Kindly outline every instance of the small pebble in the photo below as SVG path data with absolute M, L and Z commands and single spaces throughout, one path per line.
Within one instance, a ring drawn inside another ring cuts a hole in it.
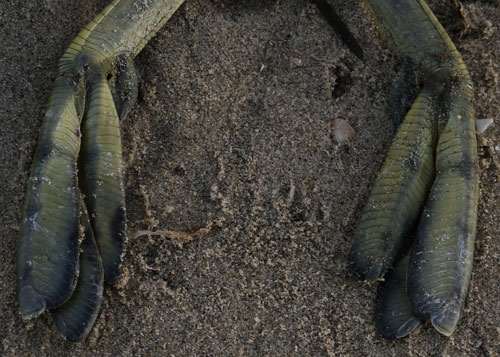
M 342 143 L 349 139 L 355 135 L 355 131 L 353 129 L 347 121 L 342 119 L 335 119 L 332 123 L 332 135 L 334 139 L 337 143 Z
M 476 122 L 476 130 L 478 133 L 482 133 L 493 123 L 493 119 L 489 118 L 485 119 L 477 119 Z

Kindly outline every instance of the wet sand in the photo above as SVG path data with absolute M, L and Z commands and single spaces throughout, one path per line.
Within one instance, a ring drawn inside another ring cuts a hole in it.
M 57 60 L 80 29 L 104 7 L 108 0 L 36 1 L 11 0 L 0 3 L 0 35 L 3 50 L 0 55 L 0 139 L 3 145 L 0 167 L 0 233 L 3 239 L 0 249 L 0 355 L 143 355 L 358 356 L 405 355 L 494 356 L 500 354 L 500 211 L 499 200 L 500 123 L 500 6 L 493 1 L 465 1 L 462 15 L 450 1 L 436 0 L 429 2 L 461 52 L 476 84 L 477 118 L 495 118 L 495 124 L 478 139 L 481 164 L 481 194 L 473 275 L 463 317 L 453 337 L 442 337 L 426 322 L 409 337 L 393 342 L 382 340 L 375 331 L 373 309 L 378 284 L 359 282 L 347 272 L 346 257 L 360 213 L 395 132 L 388 110 L 387 95 L 399 61 L 361 3 L 331 0 L 363 46 L 366 60 L 362 63 L 346 49 L 311 3 L 300 0 L 282 1 L 188 0 L 136 59 L 140 82 L 139 102 L 122 124 L 126 170 L 126 194 L 129 235 L 139 230 L 191 231 L 215 221 L 216 228 L 181 245 L 161 236 L 130 238 L 124 264 L 127 279 L 119 286 L 107 286 L 98 322 L 85 342 L 74 344 L 64 341 L 56 331 L 48 314 L 27 323 L 20 318 L 16 299 L 15 257 L 25 189 L 43 113 L 57 70 Z M 335 144 L 330 133 L 331 121 L 338 118 L 347 120 L 357 133 L 347 144 Z

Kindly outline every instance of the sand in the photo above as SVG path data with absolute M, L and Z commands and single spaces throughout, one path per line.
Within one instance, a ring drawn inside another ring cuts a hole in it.
M 140 230 L 192 231 L 216 221 L 212 230 L 180 245 L 163 236 L 142 236 L 129 240 L 124 266 L 127 279 L 119 286 L 106 286 L 103 304 L 95 327 L 85 342 L 67 343 L 56 331 L 48 313 L 27 323 L 20 318 L 16 299 L 15 258 L 25 190 L 43 114 L 57 70 L 57 60 L 80 29 L 106 5 L 107 0 L 59 0 L 37 1 L 5 0 L 0 3 L 0 139 L 3 147 L 0 165 L 0 260 L 0 355 L 66 355 L 277 356 L 368 356 L 405 355 L 494 356 L 500 354 L 500 244 L 499 239 L 500 81 L 500 5 L 493 1 L 458 1 L 434 0 L 429 2 L 459 48 L 471 72 L 476 90 L 477 117 L 496 120 L 479 139 L 481 166 L 481 194 L 473 274 L 464 314 L 453 337 L 441 336 L 426 322 L 409 337 L 394 342 L 382 340 L 375 331 L 373 309 L 378 283 L 357 282 L 347 271 L 346 258 L 360 214 L 394 134 L 386 96 L 400 62 L 359 1 L 331 0 L 363 46 L 366 60 L 362 63 L 347 50 L 309 1 L 277 1 L 188 0 L 136 59 L 140 82 L 139 102 L 122 124 L 126 170 L 126 194 L 129 236 Z M 346 119 L 357 133 L 345 144 L 334 143 L 329 129 L 334 119 Z M 462 4 L 462 15 L 455 3 Z

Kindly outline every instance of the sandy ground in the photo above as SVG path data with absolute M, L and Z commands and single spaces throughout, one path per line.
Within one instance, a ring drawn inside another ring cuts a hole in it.
M 106 5 L 107 0 L 3 0 L 0 4 L 0 139 L 3 147 L 0 165 L 0 256 L 0 355 L 196 355 L 307 356 L 340 355 L 494 356 L 500 354 L 500 315 L 499 168 L 494 164 L 500 160 L 500 6 L 495 1 L 429 1 L 462 53 L 475 82 L 478 118 L 494 118 L 497 123 L 480 137 L 481 193 L 473 276 L 464 314 L 456 333 L 450 338 L 442 337 L 426 322 L 409 337 L 391 343 L 380 338 L 374 329 L 373 312 L 377 283 L 358 282 L 346 270 L 346 256 L 362 208 L 394 134 L 386 97 L 399 62 L 359 1 L 331 0 L 365 48 L 366 59 L 364 64 L 347 51 L 311 3 L 296 0 L 254 1 L 188 0 L 136 59 L 141 82 L 139 102 L 122 125 L 123 131 L 129 233 L 148 228 L 187 232 L 217 220 L 219 226 L 187 243 L 177 246 L 165 237 L 140 237 L 129 241 L 124 267 L 128 278 L 120 287 L 107 287 L 97 324 L 86 341 L 75 344 L 65 342 L 55 330 L 49 315 L 25 323 L 18 314 L 14 264 L 25 189 L 43 113 L 57 69 L 57 60 L 81 27 Z M 333 143 L 329 126 L 334 118 L 348 119 L 357 134 L 347 145 Z M 464 20 L 454 3 L 463 5 Z

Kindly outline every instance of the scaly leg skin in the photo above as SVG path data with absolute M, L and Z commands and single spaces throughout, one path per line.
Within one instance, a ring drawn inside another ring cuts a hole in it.
M 406 289 L 407 277 L 410 255 L 408 254 L 395 265 L 393 270 L 388 273 L 386 279 L 381 285 L 375 309 L 376 315 L 376 327 L 382 337 L 390 340 L 403 337 L 411 333 L 420 323 L 420 319 L 415 316 L 411 308 Z
M 92 241 L 88 236 L 94 234 L 101 257 L 105 281 L 112 283 L 121 279 L 120 269 L 126 241 L 126 231 L 123 186 L 123 171 L 119 119 L 125 117 L 137 97 L 137 82 L 132 60 L 185 0 L 114 0 L 80 32 L 59 61 L 59 71 L 43 122 L 26 195 L 24 220 L 22 224 L 17 260 L 18 299 L 22 317 L 26 319 L 38 316 L 47 308 L 55 309 L 54 316 L 59 329 L 66 338 L 73 340 L 83 339 L 90 330 L 99 307 L 102 294 L 96 285 L 102 285 L 99 275 L 98 253 L 94 252 Z M 79 249 L 83 239 L 82 272 L 79 280 Z M 91 228 L 81 216 L 87 205 Z M 91 287 L 88 292 L 83 286 L 75 287 L 78 281 Z M 79 198 L 82 192 L 85 203 Z
M 89 211 L 92 228 L 102 257 L 105 280 L 111 283 L 120 280 L 120 267 L 124 250 L 126 232 L 125 221 L 125 209 L 123 185 L 121 142 L 118 116 L 108 84 L 103 74 L 98 72 L 88 80 L 92 89 L 88 99 L 88 109 L 82 126 L 83 136 L 79 160 L 79 174 L 81 191 L 84 195 L 86 205 Z
M 434 147 L 437 140 L 437 133 L 436 116 L 433 110 L 434 102 L 433 87 L 429 86 L 423 89 L 400 126 L 365 208 L 350 255 L 351 268 L 360 278 L 374 280 L 385 272 L 395 261 L 402 250 L 409 247 L 410 243 L 406 239 L 410 230 L 413 228 L 425 202 L 426 196 L 434 179 Z
M 383 275 L 401 254 L 400 247 L 408 246 L 408 231 L 422 211 L 417 230 L 417 244 L 410 258 L 407 282 L 407 291 L 412 311 L 419 318 L 430 319 L 434 327 L 441 333 L 448 336 L 452 334 L 458 322 L 465 299 L 471 273 L 476 225 L 478 194 L 478 174 L 473 105 L 472 81 L 459 53 L 444 30 L 423 0 L 365 0 L 367 4 L 383 27 L 388 31 L 402 55 L 411 59 L 416 66 L 421 87 L 420 98 L 428 92 L 428 102 L 415 119 L 413 109 L 408 113 L 395 137 L 394 143 L 373 190 L 360 222 L 358 232 L 349 256 L 350 267 L 360 278 L 375 279 Z M 430 140 L 422 125 L 430 120 L 437 129 L 438 140 Z M 421 143 L 428 140 L 427 148 L 409 145 L 411 141 Z M 435 152 L 436 158 L 429 166 L 428 152 Z M 408 120 L 420 122 L 407 130 Z M 414 170 L 426 165 L 431 167 L 427 170 Z M 403 140 L 407 146 L 399 145 Z M 435 168 L 435 180 L 432 172 Z
M 80 200 L 82 211 L 80 218 L 81 229 L 84 237 L 80 246 L 81 251 L 80 258 L 80 272 L 75 290 L 69 300 L 59 308 L 51 311 L 52 316 L 57 330 L 69 341 L 75 342 L 84 339 L 90 331 L 97 317 L 102 298 L 104 276 L 102 264 L 88 216 L 84 203 Z

